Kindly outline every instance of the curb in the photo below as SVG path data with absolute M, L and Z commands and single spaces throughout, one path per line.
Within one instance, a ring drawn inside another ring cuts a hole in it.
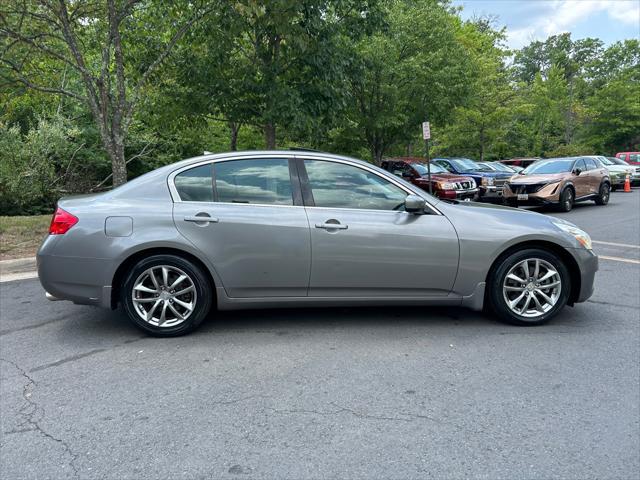
M 36 257 L 28 257 L 26 258 L 20 258 L 0 261 L 0 282 L 4 282 L 32 278 L 37 278 L 37 272 Z

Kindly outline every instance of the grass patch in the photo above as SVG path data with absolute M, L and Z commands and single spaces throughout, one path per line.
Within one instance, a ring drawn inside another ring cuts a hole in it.
M 0 259 L 8 259 L 34 256 L 44 237 L 48 234 L 48 230 L 51 219 L 51 215 L 40 215 L 36 216 L 0 216 Z

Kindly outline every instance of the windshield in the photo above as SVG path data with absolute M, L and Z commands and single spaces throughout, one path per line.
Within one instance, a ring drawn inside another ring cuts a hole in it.
M 450 162 L 455 166 L 456 170 L 464 172 L 473 171 L 492 171 L 487 167 L 482 167 L 476 162 L 472 160 L 468 159 L 451 159 Z
M 496 170 L 511 173 L 515 172 L 516 170 L 510 167 L 499 162 L 493 162 L 488 165 L 490 166 Z
M 419 174 L 423 176 L 428 174 L 427 166 L 424 164 L 416 163 L 411 164 Z M 430 169 L 432 174 L 449 173 L 446 169 L 439 165 L 432 163 Z
M 605 157 L 611 164 L 618 165 L 628 166 L 628 165 L 625 161 L 615 157 Z M 606 164 L 608 164 L 604 162 L 604 161 L 602 162 Z
M 605 157 L 597 157 L 602 164 L 612 166 L 610 165 L 615 165 L 615 163 Z
M 574 163 L 575 159 L 551 159 L 549 160 L 544 160 L 533 163 L 522 172 L 524 174 L 553 174 L 570 172 Z

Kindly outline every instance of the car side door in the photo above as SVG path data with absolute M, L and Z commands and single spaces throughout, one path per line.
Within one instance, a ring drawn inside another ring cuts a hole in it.
M 174 185 L 174 222 L 179 231 L 208 258 L 218 274 L 229 297 L 243 297 L 306 296 L 310 272 L 311 252 L 308 221 L 302 202 L 299 184 L 293 158 L 269 157 L 265 158 L 245 158 L 216 161 L 180 171 L 168 181 Z
M 590 180 L 585 161 L 582 157 L 575 162 L 573 171 L 580 174 L 574 174 L 574 175 L 572 180 L 576 191 L 575 195 L 577 199 L 589 195 L 591 192 Z
M 457 272 L 459 255 L 458 236 L 447 218 L 431 208 L 424 214 L 414 214 L 404 211 L 404 201 L 409 191 L 394 180 L 368 167 L 331 159 L 302 158 L 299 162 L 305 205 L 311 229 L 312 259 L 309 296 L 362 297 L 413 297 L 446 296 L 452 288 Z

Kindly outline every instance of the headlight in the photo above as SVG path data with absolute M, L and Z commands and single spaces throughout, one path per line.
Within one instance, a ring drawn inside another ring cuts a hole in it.
M 586 232 L 574 225 L 568 222 L 554 221 L 553 223 L 559 228 L 572 236 L 586 249 L 591 250 L 592 248 L 592 242 L 590 236 Z
M 447 182 L 438 182 L 438 185 L 440 189 L 445 190 L 453 190 L 455 189 L 455 185 L 453 183 Z
M 494 180 L 493 177 L 482 177 L 481 181 L 482 185 L 486 185 L 490 186 L 494 184 Z

